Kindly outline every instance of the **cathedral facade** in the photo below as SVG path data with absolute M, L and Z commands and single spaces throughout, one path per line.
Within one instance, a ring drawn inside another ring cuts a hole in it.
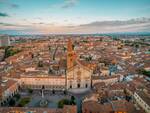
M 80 63 L 77 59 L 77 56 L 74 50 L 73 49 L 72 43 L 70 39 L 68 42 L 67 50 L 68 48 L 67 55 L 67 73 L 66 77 L 67 81 L 67 89 L 73 89 L 86 88 L 90 88 L 91 86 L 91 79 L 92 71 L 88 68 L 84 66 L 81 64 Z

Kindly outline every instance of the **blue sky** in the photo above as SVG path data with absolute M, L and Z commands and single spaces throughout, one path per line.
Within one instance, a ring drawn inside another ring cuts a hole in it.
M 37 34 L 40 33 L 46 34 L 53 33 L 90 33 L 125 32 L 148 32 L 150 29 L 150 0 L 0 0 L 0 33 L 23 33 L 28 34 L 33 33 Z M 99 26 L 90 25 L 96 22 Z

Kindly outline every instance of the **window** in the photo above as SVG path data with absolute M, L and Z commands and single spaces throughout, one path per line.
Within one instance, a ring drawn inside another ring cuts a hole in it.
M 80 84 L 77 84 L 77 87 L 80 88 Z
M 88 85 L 88 84 L 86 84 L 85 86 L 87 89 Z
M 72 85 L 70 85 L 70 89 L 72 89 Z
M 45 86 L 43 84 L 42 89 L 45 89 Z

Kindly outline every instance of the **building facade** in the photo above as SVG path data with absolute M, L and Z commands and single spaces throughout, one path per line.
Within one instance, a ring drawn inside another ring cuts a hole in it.
M 53 90 L 51 89 L 60 90 L 65 90 L 66 86 L 66 83 L 65 76 L 61 76 L 57 77 L 58 76 L 53 76 L 47 77 L 49 76 L 41 77 L 27 77 L 23 76 L 25 77 L 21 77 L 21 86 L 24 88 L 38 89 Z
M 77 59 L 77 56 L 74 50 L 73 49 L 73 45 L 71 41 L 71 40 L 68 41 L 67 50 L 68 48 L 67 53 L 67 70 L 66 79 L 67 83 L 66 85 L 67 89 L 71 89 L 90 88 L 91 86 L 91 78 L 92 72 L 88 67 L 84 66 L 81 64 L 80 63 Z
M 5 35 L 0 35 L 0 47 L 3 46 L 10 46 L 10 40 L 9 36 Z
M 139 92 L 134 92 L 133 98 L 134 98 L 135 103 L 137 103 L 140 107 L 146 111 L 146 113 L 150 113 L 150 99 L 149 101 L 150 98 L 147 96 L 149 95 L 147 95 L 143 92 L 141 91 L 137 91 Z
M 19 89 L 18 85 L 19 86 L 18 82 L 13 80 L 3 80 L 1 83 L 0 90 L 1 88 L 0 93 L 1 93 L 0 98 L 0 106 L 4 104 L 12 97 L 18 92 L 18 87 Z
M 67 89 L 73 89 L 86 88 L 90 88 L 91 86 L 91 76 L 92 72 L 87 68 L 79 64 L 77 64 L 77 65 L 71 68 L 67 71 Z

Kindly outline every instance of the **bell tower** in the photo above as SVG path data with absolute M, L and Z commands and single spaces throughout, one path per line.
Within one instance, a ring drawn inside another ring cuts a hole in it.
M 74 66 L 75 59 L 76 57 L 75 53 L 73 49 L 73 45 L 71 39 L 69 37 L 67 47 L 67 69 L 68 69 Z

